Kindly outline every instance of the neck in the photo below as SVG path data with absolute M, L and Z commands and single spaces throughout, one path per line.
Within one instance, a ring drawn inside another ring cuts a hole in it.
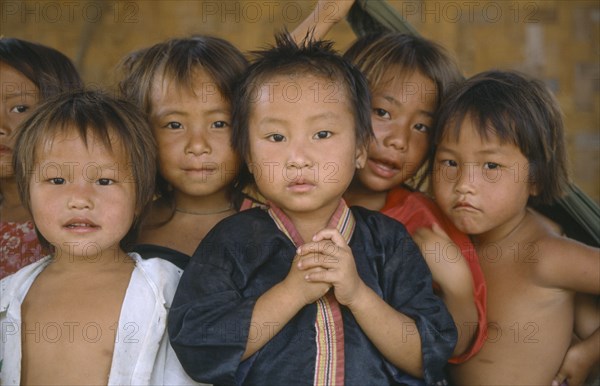
M 0 202 L 3 207 L 16 206 L 20 206 L 21 202 L 19 197 L 18 190 L 16 182 L 13 178 L 2 178 L 0 181 L 0 194 L 2 198 Z
M 55 247 L 54 257 L 52 266 L 63 271 L 92 271 L 118 269 L 118 268 L 130 266 L 133 261 L 126 252 L 125 252 L 117 245 L 112 248 L 96 251 L 95 248 L 89 248 L 82 251 L 70 244 L 65 244 L 61 248 Z
M 491 244 L 502 244 L 510 240 L 512 241 L 523 236 L 523 231 L 526 226 L 525 224 L 530 215 L 527 208 L 524 208 L 523 212 L 513 218 L 505 223 L 487 232 L 477 235 L 472 235 L 471 238 L 476 246 L 479 248 L 487 246 Z
M 21 203 L 16 182 L 14 178 L 2 178 L 0 181 L 0 220 L 7 221 L 23 222 L 30 219 L 30 215 Z
M 339 204 L 339 200 L 337 200 L 334 205 L 329 205 L 316 211 L 306 212 L 293 212 L 281 209 L 292 223 L 302 238 L 303 242 L 306 243 L 311 242 L 314 235 L 328 226 L 330 220 Z
M 379 192 L 368 189 L 355 178 L 352 183 L 344 194 L 344 198 L 349 206 L 359 206 L 376 211 L 380 211 L 385 205 L 387 199 L 388 191 L 383 191 Z
M 214 214 L 223 213 L 233 209 L 233 207 L 227 193 L 222 191 L 219 191 L 213 194 L 204 196 L 192 196 L 177 192 L 174 198 L 176 207 L 178 212 L 192 214 Z

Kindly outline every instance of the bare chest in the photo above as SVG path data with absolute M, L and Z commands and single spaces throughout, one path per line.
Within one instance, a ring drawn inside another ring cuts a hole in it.
M 99 288 L 93 283 L 75 285 L 67 291 L 58 291 L 54 284 L 41 282 L 38 287 L 34 283 L 22 306 L 22 384 L 107 384 L 109 376 L 121 307 L 126 287 L 118 284 L 118 279 L 113 287 L 104 285 Z
M 572 329 L 573 301 L 572 294 L 553 288 L 548 288 L 537 285 L 533 277 L 534 267 L 539 257 L 534 253 L 535 246 L 513 246 L 508 245 L 502 248 L 489 249 L 487 254 L 479 252 L 480 264 L 486 281 L 487 291 L 487 339 L 482 349 L 474 358 L 455 369 L 454 376 L 457 383 L 489 384 L 491 380 L 497 384 L 549 384 L 556 373 L 570 341 Z

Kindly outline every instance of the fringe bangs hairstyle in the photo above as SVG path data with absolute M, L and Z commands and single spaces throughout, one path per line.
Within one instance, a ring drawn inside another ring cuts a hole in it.
M 128 159 L 129 165 L 124 169 L 130 171 L 131 183 L 135 183 L 137 216 L 129 232 L 119 244 L 125 251 L 132 244 L 137 236 L 141 219 L 153 197 L 156 169 L 155 159 L 157 155 L 156 145 L 150 128 L 146 120 L 136 106 L 124 100 L 117 100 L 105 94 L 95 91 L 80 91 L 73 93 L 63 94 L 50 99 L 38 107 L 34 113 L 25 121 L 17 137 L 13 159 L 15 167 L 15 176 L 21 200 L 27 210 L 31 211 L 30 192 L 31 173 L 36 170 L 35 166 L 38 161 L 38 153 L 41 147 L 52 142 L 57 135 L 71 132 L 75 132 L 88 147 L 90 138 L 97 137 L 108 150 L 114 151 L 115 138 Z M 37 232 L 42 244 L 46 247 L 52 246 Z
M 537 195 L 530 197 L 530 205 L 550 204 L 563 195 L 569 180 L 564 139 L 564 131 L 562 114 L 557 101 L 542 82 L 515 71 L 487 71 L 479 74 L 469 79 L 447 99 L 440 110 L 434 142 L 436 146 L 445 138 L 458 139 L 462 122 L 466 119 L 471 119 L 481 138 L 486 139 L 491 135 L 497 136 L 501 142 L 515 144 L 529 161 L 529 182 L 536 187 Z M 435 156 L 435 149 L 430 155 L 430 160 Z
M 397 74 L 403 73 L 408 76 L 418 71 L 430 79 L 436 84 L 438 105 L 451 90 L 462 83 L 464 79 L 456 63 L 443 47 L 432 41 L 412 35 L 393 33 L 380 33 L 359 38 L 346 52 L 344 56 L 358 67 L 367 78 L 371 90 L 376 90 L 384 83 L 388 82 Z
M 161 79 L 166 79 L 174 82 L 178 86 L 191 88 L 196 70 L 202 70 L 206 72 L 227 102 L 231 104 L 233 87 L 238 78 L 248 65 L 247 61 L 241 52 L 230 43 L 225 40 L 216 37 L 199 35 L 188 38 L 172 39 L 133 53 L 127 56 L 120 65 L 124 74 L 123 80 L 119 84 L 119 90 L 125 97 L 135 103 L 147 113 L 151 111 L 150 97 L 153 83 Z
M 0 38 L 0 60 L 21 73 L 33 83 L 38 89 L 40 93 L 40 99 L 44 100 L 59 93 L 80 90 L 83 88 L 83 83 L 74 65 L 70 59 L 60 52 L 52 48 L 38 44 L 14 38 Z
M 437 107 L 434 116 L 447 95 L 464 81 L 464 77 L 455 61 L 443 47 L 434 42 L 421 37 L 405 34 L 382 32 L 361 37 L 347 50 L 344 56 L 358 67 L 368 80 L 370 89 L 375 92 L 386 83 L 393 81 L 396 76 L 407 78 L 417 72 L 430 79 L 436 86 L 435 94 Z M 423 186 L 427 179 L 427 174 L 420 171 L 429 169 L 427 157 L 416 175 L 416 188 Z M 436 128 L 435 120 L 428 134 L 428 142 L 431 147 Z
M 210 36 L 198 35 L 187 38 L 181 38 L 171 39 L 128 55 L 120 64 L 121 70 L 124 74 L 119 86 L 120 93 L 127 99 L 139 106 L 146 114 L 150 115 L 152 111 L 151 96 L 153 84 L 161 79 L 173 82 L 178 87 L 192 88 L 194 77 L 197 71 L 205 71 L 228 104 L 232 104 L 234 86 L 248 65 L 246 58 L 235 46 L 225 40 Z M 171 206 L 171 217 L 174 213 L 175 205 L 171 185 L 158 172 L 157 176 L 156 193 L 157 197 L 165 199 Z M 234 190 L 232 200 L 237 208 L 241 200 L 238 193 L 246 183 L 243 172 L 234 181 Z

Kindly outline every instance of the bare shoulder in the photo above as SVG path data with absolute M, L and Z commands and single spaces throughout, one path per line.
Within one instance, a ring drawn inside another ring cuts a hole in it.
M 536 250 L 536 263 L 533 270 L 534 279 L 542 286 L 561 288 L 581 292 L 596 293 L 600 292 L 600 250 L 564 236 L 557 232 L 555 227 L 543 220 L 534 216 L 532 225 L 531 240 Z

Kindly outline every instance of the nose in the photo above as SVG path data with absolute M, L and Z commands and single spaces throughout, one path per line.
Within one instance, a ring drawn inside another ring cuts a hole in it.
M 86 181 L 82 181 L 75 183 L 70 183 L 69 189 L 68 202 L 68 208 L 77 210 L 94 209 L 94 198 L 93 200 L 94 192 L 92 182 Z
M 290 141 L 290 145 L 288 147 L 288 160 L 286 164 L 286 168 L 310 168 L 313 164 L 307 150 L 310 147 L 302 141 L 298 140 L 294 141 Z
M 0 137 L 2 137 L 5 139 L 10 136 L 13 130 L 10 126 L 8 118 L 4 112 L 0 112 Z
M 384 146 L 393 148 L 396 150 L 404 152 L 408 150 L 408 147 L 410 135 L 410 131 L 406 124 L 402 122 L 399 122 L 394 124 L 389 125 L 388 129 L 383 135 L 383 141 Z
M 210 153 L 211 148 L 207 139 L 207 134 L 199 129 L 192 129 L 189 133 L 185 149 L 185 154 L 188 155 L 199 156 L 206 153 Z
M 457 182 L 455 186 L 456 192 L 460 194 L 471 194 L 475 192 L 475 189 L 477 177 L 477 167 L 476 163 L 465 163 L 460 169 L 457 178 Z

